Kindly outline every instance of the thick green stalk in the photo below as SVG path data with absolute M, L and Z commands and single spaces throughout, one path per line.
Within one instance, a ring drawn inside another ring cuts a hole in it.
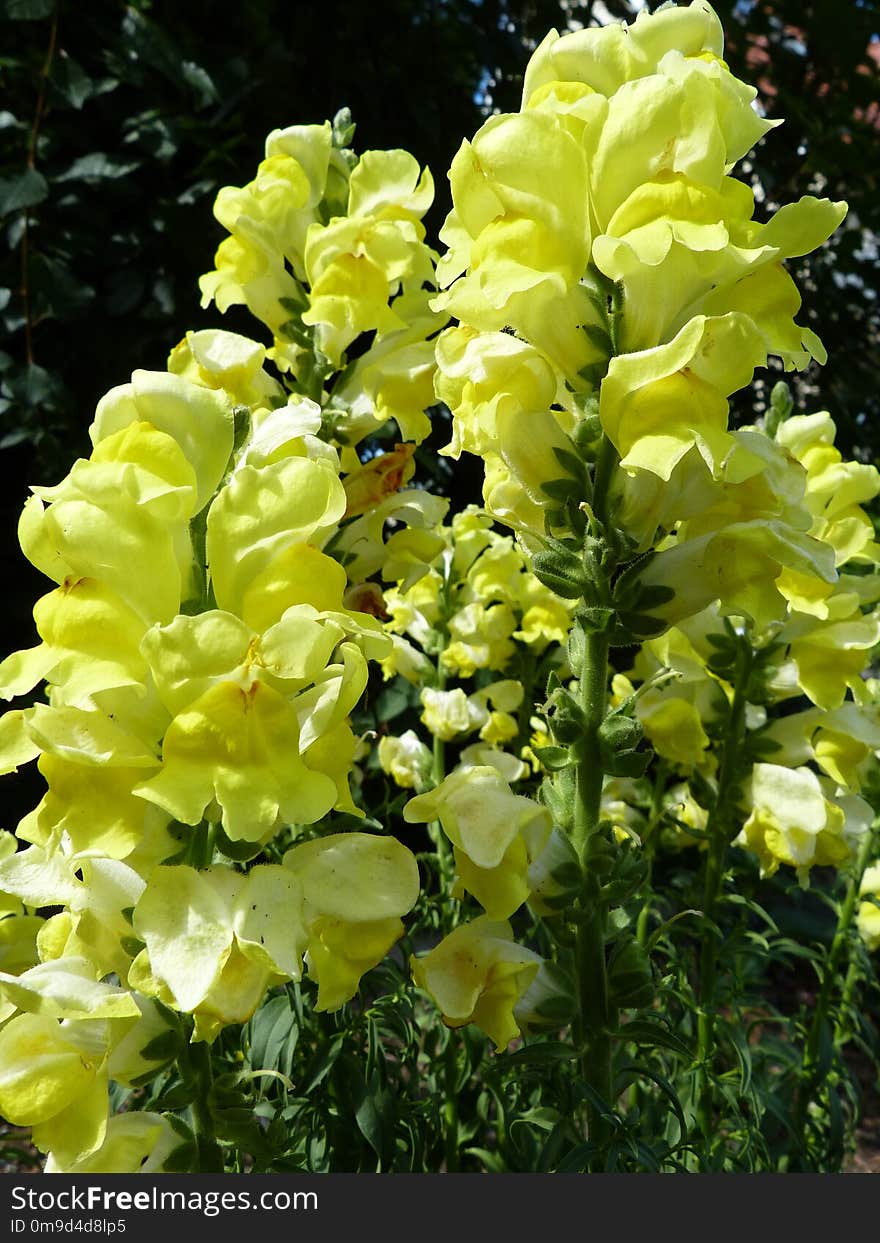
M 213 860 L 217 831 L 216 823 L 204 820 L 194 827 L 188 845 L 186 862 L 199 871 L 210 867 Z
M 720 946 L 716 920 L 731 833 L 730 828 L 745 732 L 745 714 L 747 703 L 747 691 L 753 656 L 751 646 L 744 640 L 739 644 L 734 692 L 723 742 L 716 799 L 707 824 L 708 845 L 706 849 L 703 895 L 703 923 L 700 958 L 697 1062 L 697 1116 L 702 1133 L 708 1143 L 712 1134 L 712 1090 L 709 1072 L 713 1053 L 715 1029 L 715 999 L 718 955 Z
M 610 1107 L 613 1103 L 611 1040 L 616 1017 L 609 1004 L 605 936 L 607 910 L 597 901 L 587 919 L 578 925 L 575 952 L 579 1004 L 577 1034 L 583 1044 L 582 1071 L 585 1081 Z M 577 746 L 576 787 L 573 828 L 573 841 L 587 876 L 591 873 L 596 845 L 600 844 L 597 834 L 604 772 L 599 743 L 599 729 L 605 717 L 609 646 L 607 633 L 594 631 L 586 634 L 584 662 L 580 677 L 580 705 L 584 719 L 584 733 Z M 608 1138 L 608 1123 L 591 1103 L 588 1108 L 589 1138 L 601 1146 Z
M 216 1138 L 208 1100 L 213 1081 L 210 1047 L 205 1041 L 187 1044 L 181 1063 L 181 1071 L 193 1094 L 190 1110 L 190 1116 L 196 1141 L 198 1162 L 197 1172 L 204 1173 L 223 1172 L 224 1165 L 222 1150 Z
M 598 829 L 604 773 L 599 734 L 607 709 L 609 638 L 605 630 L 586 630 L 584 637 L 584 654 L 579 676 L 579 704 L 583 719 L 583 733 L 573 749 L 576 764 L 572 840 L 587 878 L 595 871 L 595 856 L 601 845 Z M 581 1070 L 586 1083 L 609 1107 L 613 1107 L 612 1033 L 617 1023 L 616 1011 L 610 1006 L 605 941 L 607 908 L 597 900 L 577 927 L 574 951 L 578 998 L 577 1016 L 574 1027 L 576 1040 L 582 1048 Z M 608 495 L 618 459 L 615 448 L 607 437 L 602 437 L 593 478 L 592 511 L 601 531 L 607 521 Z M 602 1148 L 609 1138 L 609 1123 L 592 1103 L 587 1104 L 589 1139 Z
M 594 478 L 592 501 L 592 511 L 600 523 L 606 523 L 608 499 L 610 487 L 619 459 L 616 449 L 612 443 L 607 437 L 603 436 L 597 457 Z

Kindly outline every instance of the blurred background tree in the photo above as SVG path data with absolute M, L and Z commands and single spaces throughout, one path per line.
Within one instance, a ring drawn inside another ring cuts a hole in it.
M 4 340 L 0 345 L 0 553 L 6 602 L 0 638 L 4 652 L 35 641 L 30 609 L 46 583 L 19 553 L 14 529 L 29 484 L 55 482 L 88 447 L 86 432 L 100 395 L 138 368 L 159 369 L 187 328 L 219 324 L 253 334 L 258 326 L 245 314 L 201 312 L 196 278 L 209 268 L 222 232 L 210 213 L 217 188 L 249 181 L 271 128 L 322 121 L 347 104 L 357 123 L 356 148 L 403 146 L 434 170 L 438 196 L 427 225 L 434 238 L 449 206 L 445 171 L 463 136 L 471 136 L 488 113 L 518 108 L 525 60 L 546 31 L 632 18 L 641 5 L 615 0 L 381 0 L 364 6 L 349 0 L 188 0 L 91 0 L 0 0 L 2 107 L 0 114 L 0 303 Z M 880 208 L 877 192 L 880 139 L 880 0 L 715 0 L 727 34 L 727 60 L 734 73 L 756 84 L 768 115 L 786 118 L 744 165 L 764 212 L 808 192 L 850 201 L 849 220 L 825 249 L 796 265 L 807 321 L 820 331 L 830 362 L 799 379 L 796 395 L 810 410 L 829 408 L 839 423 L 843 451 L 875 461 L 880 443 L 880 322 L 875 285 Z M 736 403 L 737 418 L 760 414 L 775 374 Z M 462 465 L 450 485 L 474 491 Z M 13 827 L 20 808 L 7 806 L 3 827 Z M 22 789 L 22 813 L 34 804 L 33 792 Z

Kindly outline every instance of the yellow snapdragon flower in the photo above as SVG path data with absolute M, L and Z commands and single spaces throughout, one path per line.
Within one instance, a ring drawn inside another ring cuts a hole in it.
M 416 983 L 434 998 L 448 1027 L 458 1028 L 472 1022 L 486 1032 L 500 1053 L 521 1031 L 514 1014 L 515 1007 L 537 974 L 541 961 L 539 955 L 515 942 L 510 925 L 505 921 L 494 921 L 487 915 L 460 925 L 431 951 L 412 960 L 413 977 Z
M 410 800 L 404 808 L 404 819 L 409 823 L 439 821 L 454 850 L 456 877 L 454 892 L 459 896 L 466 890 L 480 902 L 491 918 L 506 919 L 526 901 L 530 893 L 529 867 L 545 848 L 551 829 L 551 818 L 548 810 L 530 799 L 514 794 L 506 780 L 494 766 L 476 766 L 454 771 L 434 790 Z

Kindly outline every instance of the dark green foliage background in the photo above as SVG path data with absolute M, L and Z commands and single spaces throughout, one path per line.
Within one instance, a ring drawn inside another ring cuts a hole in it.
M 99 397 L 138 367 L 163 368 L 168 351 L 189 327 L 217 324 L 216 312 L 199 310 L 197 277 L 209 268 L 222 233 L 210 211 L 218 187 L 249 181 L 271 128 L 321 120 L 348 104 L 358 124 L 357 148 L 404 146 L 434 170 L 438 197 L 427 223 L 433 239 L 449 205 L 445 171 L 463 136 L 473 134 L 488 111 L 518 108 L 522 70 L 530 50 L 550 27 L 633 15 L 629 4 L 544 0 L 390 0 L 364 5 L 345 0 L 134 1 L 0 0 L 0 320 L 0 552 L 5 601 L 0 642 L 3 652 L 35 641 L 29 609 L 46 584 L 18 552 L 14 527 L 29 484 L 56 481 L 88 447 L 86 431 Z M 829 364 L 798 381 L 798 395 L 808 409 L 830 408 L 839 422 L 841 447 L 871 461 L 878 449 L 880 334 L 875 287 L 877 223 L 879 0 L 718 0 L 732 70 L 758 85 L 769 114 L 787 121 L 769 136 L 742 174 L 758 179 L 769 206 L 811 192 L 849 199 L 848 224 L 822 253 L 797 265 L 807 315 L 829 347 Z M 738 417 L 760 414 L 767 389 L 761 382 L 737 401 Z M 473 497 L 473 472 L 459 463 L 450 489 Z M 34 800 L 27 791 L 20 807 L 7 804 L 3 824 L 10 828 Z M 243 314 L 226 316 L 225 326 L 254 334 L 259 326 Z

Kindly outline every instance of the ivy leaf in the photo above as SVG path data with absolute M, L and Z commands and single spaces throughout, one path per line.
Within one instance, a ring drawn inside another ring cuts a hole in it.
M 53 65 L 50 82 L 57 95 L 71 107 L 78 111 L 91 96 L 96 93 L 96 84 L 75 59 L 62 52 Z
M 29 168 L 17 176 L 0 179 L 0 218 L 13 212 L 34 206 L 47 198 L 49 188 L 45 177 L 35 169 Z
M 82 181 L 88 184 L 96 184 L 102 181 L 123 178 L 139 168 L 141 162 L 119 160 L 100 152 L 92 152 L 75 160 L 69 167 L 55 178 L 55 182 Z
M 192 61 L 183 61 L 181 67 L 183 79 L 191 88 L 195 97 L 197 108 L 204 108 L 219 100 L 219 94 L 213 81 L 204 68 Z
M 29 21 L 43 19 L 51 15 L 54 7 L 54 0 L 0 0 L 0 16 L 8 20 Z

